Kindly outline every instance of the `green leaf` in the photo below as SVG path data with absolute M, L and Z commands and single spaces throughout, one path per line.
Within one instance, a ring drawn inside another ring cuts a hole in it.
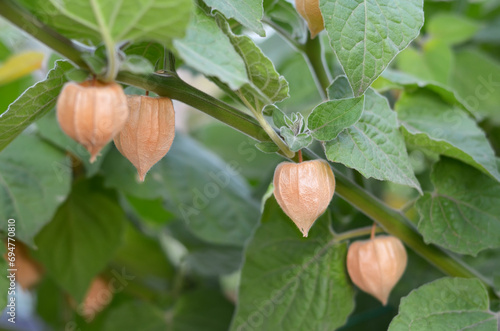
M 157 69 L 164 69 L 163 65 L 165 53 L 165 47 L 158 43 L 148 42 L 137 42 L 139 43 L 134 43 L 128 46 L 124 51 L 127 56 L 132 55 L 137 55 L 142 57 L 146 59 L 151 63 L 157 67 Z
M 330 100 L 341 99 L 352 98 L 354 97 L 352 89 L 346 75 L 341 75 L 337 77 L 334 80 L 327 89 L 328 97 Z
M 167 326 L 163 312 L 156 306 L 150 303 L 144 302 L 131 301 L 124 303 L 110 311 L 104 323 L 103 331 L 130 330 L 153 331 L 163 331 L 167 330 Z
M 137 55 L 128 55 L 125 60 L 120 64 L 120 69 L 126 71 L 136 74 L 149 74 L 154 71 L 154 67 L 149 60 L 141 56 Z
M 427 24 L 427 33 L 434 39 L 436 39 L 443 43 L 450 45 L 458 44 L 468 40 L 474 36 L 479 30 L 481 26 L 474 21 L 466 17 L 453 13 L 442 12 L 433 16 Z
M 265 36 L 265 31 L 262 25 L 261 20 L 263 16 L 263 5 L 262 0 L 205 0 L 205 3 L 213 9 L 220 11 L 227 19 L 233 18 L 244 26 L 263 37 Z
M 287 127 L 281 127 L 280 132 L 283 137 L 284 137 L 285 141 L 290 149 L 295 152 L 307 147 L 312 143 L 313 139 L 313 137 L 308 133 L 303 133 L 295 135 L 293 131 Z
M 454 55 L 450 46 L 444 43 L 434 41 L 426 43 L 422 51 L 419 51 L 412 47 L 409 47 L 402 52 L 397 58 L 397 65 L 400 70 L 430 82 L 436 82 L 446 86 L 448 84 L 454 62 Z
M 498 123 L 500 123 L 500 113 L 497 108 L 500 103 L 500 63 L 483 53 L 476 50 L 463 50 L 456 54 L 455 66 L 451 77 L 450 84 L 470 108 L 484 116 L 492 117 Z
M 494 153 L 484 133 L 470 117 L 462 110 L 455 106 L 449 105 L 433 93 L 425 90 L 419 90 L 414 93 L 404 93 L 395 105 L 405 138 L 409 144 L 448 156 L 456 158 L 479 169 L 500 181 L 500 174 L 497 167 Z
M 308 118 L 308 127 L 312 132 L 313 137 L 318 140 L 327 141 L 335 139 L 341 131 L 355 124 L 360 118 L 363 112 L 364 100 L 364 96 L 355 98 L 332 100 L 321 103 L 311 112 Z
M 320 8 L 325 21 L 325 27 L 328 33 L 331 44 L 351 84 L 355 96 L 360 96 L 383 71 L 397 54 L 409 45 L 412 40 L 418 35 L 423 22 L 423 0 L 418 0 L 320 0 Z
M 325 154 L 330 161 L 341 163 L 348 167 L 356 169 L 367 178 L 371 177 L 381 180 L 387 180 L 413 187 L 421 191 L 420 185 L 415 176 L 408 157 L 403 137 L 399 131 L 395 112 L 391 110 L 386 98 L 380 95 L 370 88 L 365 95 L 365 101 L 363 114 L 357 123 L 341 132 L 335 139 L 324 144 Z
M 264 0 L 265 21 L 279 27 L 288 33 L 291 37 L 293 39 L 301 43 L 307 38 L 307 28 L 304 20 L 298 13 L 292 4 L 284 0 Z
M 264 153 L 273 154 L 279 151 L 279 148 L 275 143 L 271 142 L 260 142 L 255 144 L 255 147 Z
M 67 61 L 56 61 L 56 67 L 49 72 L 46 79 L 37 83 L 28 89 L 10 105 L 6 112 L 0 115 L 0 151 L 4 148 L 29 125 L 47 113 L 55 104 L 58 95 L 63 86 L 66 81 L 65 72 L 73 68 Z
M 250 82 L 242 87 L 241 91 L 246 99 L 253 105 L 256 110 L 261 111 L 264 106 L 270 104 L 281 101 L 289 97 L 289 91 L 288 82 L 276 70 L 273 63 L 269 58 L 265 56 L 261 49 L 255 44 L 253 40 L 246 36 L 236 36 L 231 31 L 228 23 L 219 18 L 219 24 L 223 30 L 228 36 L 235 49 L 244 61 Z
M 258 204 L 252 196 L 249 187 L 239 173 L 241 165 L 237 162 L 228 165 L 190 138 L 177 134 L 171 149 L 168 154 L 151 169 L 146 178 L 144 184 L 137 181 L 137 170 L 114 149 L 109 154 L 103 165 L 102 170 L 106 176 L 106 185 L 116 188 L 130 195 L 148 199 L 162 198 L 165 208 L 176 215 L 180 219 L 184 220 L 191 231 L 200 238 L 211 243 L 242 246 L 252 232 L 259 214 Z
M 280 128 L 284 126 L 287 126 L 287 122 L 286 121 L 287 117 L 280 109 L 273 105 L 269 105 L 271 106 L 267 106 L 266 109 L 269 109 L 270 107 L 274 107 L 272 114 L 273 123 L 276 128 Z
M 33 246 L 33 238 L 44 225 L 49 222 L 59 206 L 64 200 L 69 192 L 72 172 L 70 162 L 63 152 L 40 140 L 33 136 L 24 134 L 19 137 L 0 154 L 0 219 L 5 220 L 0 223 L 0 229 L 5 231 L 7 227 L 6 220 L 12 218 L 16 220 L 16 238 L 28 244 Z
M 179 298 L 173 310 L 168 329 L 170 331 L 215 331 L 228 330 L 234 308 L 232 304 L 217 291 L 205 289 L 198 290 L 187 292 Z
M 199 275 L 211 277 L 230 274 L 240 269 L 243 257 L 243 247 L 231 245 L 216 245 L 200 239 L 191 233 L 187 225 L 182 220 L 178 220 L 169 224 L 167 228 L 169 235 L 164 238 L 164 242 L 169 242 L 173 240 L 179 241 L 187 250 L 181 259 L 188 271 Z
M 113 259 L 114 262 L 125 268 L 127 272 L 136 276 L 151 279 L 152 276 L 157 277 L 163 281 L 166 279 L 172 280 L 175 272 L 173 267 L 169 262 L 167 258 L 162 252 L 162 248 L 159 242 L 153 238 L 148 237 L 129 224 L 128 224 L 125 231 L 124 242 L 118 249 Z
M 95 45 L 109 41 L 115 44 L 122 41 L 137 41 L 142 40 L 157 41 L 164 44 L 169 45 L 172 39 L 183 36 L 191 15 L 193 4 L 191 0 L 156 0 L 144 1 L 126 0 L 111 2 L 104 0 L 70 1 L 63 2 L 56 0 L 21 0 L 20 2 L 41 20 L 68 38 L 83 41 L 89 41 Z
M 427 284 L 412 292 L 406 297 L 402 299 L 399 309 L 399 314 L 394 318 L 389 327 L 389 331 L 400 331 L 455 330 L 466 330 L 497 331 L 498 323 L 498 316 L 489 310 L 489 303 L 488 294 L 483 284 L 477 279 L 443 278 Z
M 473 115 L 476 115 L 474 109 L 470 108 L 467 104 L 451 87 L 435 82 L 426 81 L 409 74 L 388 69 L 372 84 L 372 88 L 373 88 L 380 92 L 384 92 L 393 89 L 402 89 L 406 88 L 412 90 L 419 87 L 425 88 L 436 93 L 444 100 L 452 105 L 456 105 L 468 111 Z
M 475 255 L 483 249 L 500 247 L 500 183 L 473 168 L 453 159 L 444 158 L 435 165 L 431 174 L 431 179 L 434 186 L 434 192 L 427 193 L 418 200 L 417 206 L 420 216 L 418 227 L 426 242 L 436 244 L 458 253 Z
M 174 41 L 174 45 L 182 58 L 189 66 L 208 76 L 214 76 L 230 86 L 231 89 L 236 90 L 246 83 L 248 83 L 248 79 L 244 61 L 235 50 L 229 39 L 220 29 L 213 17 L 210 17 L 203 13 L 201 9 L 197 8 L 188 27 L 186 35 L 183 39 L 178 39 Z
M 68 198 L 56 213 L 52 221 L 40 231 L 35 240 L 39 249 L 36 256 L 59 285 L 71 294 L 77 302 L 81 302 L 92 280 L 107 264 L 121 243 L 125 222 L 125 216 L 113 195 L 113 191 L 103 189 L 98 178 L 85 181 L 79 181 L 75 183 Z
M 239 291 L 239 300 L 237 310 L 232 323 L 231 330 L 242 330 L 253 328 L 264 331 L 297 330 L 333 330 L 344 324 L 348 316 L 354 308 L 353 291 L 345 271 L 346 245 L 334 242 L 329 227 L 329 218 L 326 214 L 316 221 L 307 238 L 303 238 L 295 225 L 283 212 L 273 197 L 267 200 L 261 222 L 252 240 L 247 247 Z

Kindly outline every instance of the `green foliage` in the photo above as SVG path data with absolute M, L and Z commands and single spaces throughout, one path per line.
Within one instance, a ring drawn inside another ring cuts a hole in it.
M 345 266 L 346 245 L 335 241 L 329 229 L 329 215 L 322 216 L 311 230 L 308 238 L 301 238 L 297 228 L 282 211 L 273 197 L 267 200 L 259 227 L 253 239 L 247 247 L 239 292 L 239 305 L 232 323 L 231 331 L 251 328 L 262 330 L 304 330 L 333 329 L 342 325 L 353 308 L 353 292 L 346 275 Z M 309 312 L 314 312 L 312 316 Z
M 423 235 L 426 241 L 440 245 L 448 249 L 459 253 L 476 255 L 479 251 L 489 248 L 500 248 L 500 185 L 497 181 L 462 163 L 445 158 L 434 166 L 431 177 L 435 190 L 431 193 L 427 193 L 418 200 L 417 207 L 420 215 L 419 230 Z
M 103 189 L 99 177 L 83 181 L 77 181 L 74 185 L 71 193 L 57 211 L 52 221 L 40 231 L 35 240 L 38 249 L 37 256 L 57 283 L 71 294 L 77 302 L 82 302 L 92 280 L 105 267 L 117 248 L 121 244 L 125 222 L 123 212 L 117 203 L 114 192 Z
M 0 150 L 4 149 L 8 144 L 26 128 L 35 121 L 40 118 L 48 112 L 54 107 L 57 98 L 66 80 L 64 73 L 73 67 L 67 62 L 61 61 L 57 63 L 55 68 L 49 72 L 46 79 L 36 84 L 25 91 L 21 96 L 11 103 L 6 111 L 0 118 Z
M 67 157 L 59 150 L 32 135 L 22 134 L 0 154 L 0 217 L 4 220 L 0 224 L 0 229 L 6 232 L 8 219 L 12 218 L 16 220 L 16 237 L 26 243 L 33 246 L 33 238 L 44 225 L 49 222 L 60 204 L 65 198 L 69 191 L 71 178 L 71 166 Z
M 227 19 L 233 18 L 249 29 L 261 36 L 265 36 L 265 32 L 261 22 L 263 15 L 263 6 L 262 1 L 256 0 L 209 0 L 205 1 L 208 6 L 212 7 L 212 10 L 219 10 Z
M 444 278 L 423 286 L 413 292 L 401 302 L 399 314 L 393 321 L 389 327 L 389 331 L 408 330 L 435 330 L 442 329 L 457 330 L 466 328 L 472 330 L 488 330 L 495 331 L 498 323 L 496 314 L 489 311 L 489 302 L 487 293 L 484 287 L 479 281 L 472 279 L 448 278 Z
M 128 0 L 117 2 L 112 2 L 101 0 L 93 0 L 63 3 L 54 0 L 46 1 L 21 0 L 20 2 L 42 21 L 55 29 L 66 37 L 82 41 L 87 41 L 96 46 L 103 41 L 106 43 L 111 42 L 113 46 L 120 42 L 127 40 L 143 40 L 156 41 L 169 44 L 172 39 L 183 36 L 191 14 L 192 2 L 188 0 L 166 0 L 140 1 Z M 163 15 L 165 11 L 169 11 L 169 15 Z
M 207 16 L 201 9 L 197 9 L 186 31 L 186 36 L 182 39 L 175 40 L 174 44 L 181 58 L 190 66 L 208 76 L 214 76 L 226 83 L 233 89 L 240 88 L 243 84 L 248 83 L 248 80 L 244 62 L 232 46 L 229 39 L 219 28 L 213 17 Z
M 382 180 L 388 180 L 413 187 L 420 191 L 420 185 L 412 170 L 403 137 L 399 131 L 395 112 L 391 111 L 387 99 L 371 89 L 365 95 L 365 102 L 363 114 L 357 123 L 341 132 L 336 138 L 324 144 L 325 154 L 330 161 L 342 163 L 348 167 L 356 169 L 366 177 L 371 177 Z
M 331 44 L 349 80 L 355 96 L 360 96 L 383 71 L 398 53 L 408 46 L 411 41 L 417 36 L 423 23 L 423 0 L 405 0 L 378 0 L 374 1 L 358 0 L 354 1 L 346 0 L 320 0 L 320 6 Z

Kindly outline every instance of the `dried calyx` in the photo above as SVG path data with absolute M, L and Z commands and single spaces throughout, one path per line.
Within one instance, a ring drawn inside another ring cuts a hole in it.
M 347 256 L 347 269 L 351 279 L 356 286 L 375 297 L 384 305 L 386 305 L 391 291 L 403 274 L 407 264 L 407 255 L 404 247 L 402 243 L 398 238 L 391 236 L 382 236 L 374 237 L 373 234 L 371 239 L 363 241 L 357 241 L 352 243 L 349 248 Z
M 307 22 L 309 30 L 310 30 L 311 38 L 313 38 L 324 29 L 324 22 L 323 17 L 320 10 L 319 4 L 319 0 L 295 0 L 296 8 L 299 13 Z
M 136 167 L 141 181 L 144 181 L 145 175 L 153 165 L 163 158 L 170 148 L 172 144 L 175 134 L 175 113 L 171 99 L 163 97 L 157 98 L 146 96 L 128 96 L 128 103 L 130 111 L 130 115 L 128 120 L 123 128 L 114 140 L 117 149 Z
M 332 170 L 326 161 L 320 160 L 314 160 L 299 163 L 283 162 L 276 168 L 274 176 L 274 194 L 283 211 L 287 214 L 302 232 L 304 237 L 307 237 L 309 230 L 315 221 L 327 208 L 333 196 L 335 188 L 335 179 Z
M 90 161 L 93 162 L 102 148 L 120 131 L 125 124 L 129 113 L 126 97 L 121 86 L 116 83 L 104 83 L 93 80 L 80 83 L 69 82 L 65 84 L 59 96 L 57 103 L 57 117 L 61 128 L 66 134 L 81 144 L 88 150 L 91 155 Z

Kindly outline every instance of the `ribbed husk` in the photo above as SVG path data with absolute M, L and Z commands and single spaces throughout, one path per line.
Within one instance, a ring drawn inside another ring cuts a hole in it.
M 170 148 L 174 139 L 175 133 L 175 114 L 172 102 L 169 98 L 162 97 L 157 98 L 146 96 L 128 96 L 128 103 L 130 112 L 129 118 L 121 132 L 115 137 L 114 141 L 117 148 L 137 169 L 141 181 L 144 181 L 146 174 L 152 166 L 164 157 Z
M 300 163 L 283 162 L 279 164 L 274 173 L 274 194 L 283 211 L 287 214 L 302 232 L 304 237 L 307 237 L 309 230 L 317 218 L 326 210 L 333 196 L 335 188 L 335 179 L 332 171 L 328 163 L 322 160 L 314 160 Z
M 320 9 L 319 4 L 319 0 L 296 0 L 295 2 L 297 11 L 306 21 L 308 25 L 309 31 L 310 29 L 311 38 L 313 38 L 324 29 L 324 21 Z
M 407 255 L 403 244 L 398 238 L 391 236 L 378 236 L 373 239 L 353 242 L 349 248 L 347 256 L 347 269 L 353 283 L 362 290 L 370 294 L 386 305 L 391 291 L 403 274 L 407 264 Z
M 90 162 L 94 162 L 99 152 L 124 126 L 129 114 L 126 97 L 121 86 L 115 83 L 104 83 L 96 81 L 87 81 L 79 84 L 71 82 L 65 84 L 59 96 L 57 103 L 57 118 L 61 128 L 66 134 L 81 144 L 88 150 L 91 155 Z

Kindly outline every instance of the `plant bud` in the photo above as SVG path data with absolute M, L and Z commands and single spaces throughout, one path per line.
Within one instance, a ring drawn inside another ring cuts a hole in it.
M 155 98 L 146 96 L 128 96 L 128 103 L 130 111 L 130 116 L 121 132 L 115 137 L 114 141 L 117 148 L 137 169 L 141 181 L 144 181 L 145 176 L 151 167 L 164 157 L 170 148 L 174 139 L 175 133 L 175 113 L 171 99 L 163 97 L 159 98 Z
M 391 236 L 378 236 L 373 239 L 353 242 L 349 248 L 347 256 L 347 269 L 351 279 L 356 286 L 375 297 L 384 305 L 386 305 L 391 291 L 403 274 L 407 264 L 407 256 L 406 251 L 402 243 L 398 238 Z
M 79 84 L 71 82 L 65 84 L 59 96 L 57 103 L 57 115 L 58 121 L 63 131 L 69 136 L 81 144 L 88 150 L 91 155 L 90 162 L 94 162 L 101 149 L 119 132 L 126 122 L 129 112 L 126 97 L 121 86 L 116 83 L 104 83 L 96 81 L 86 81 Z
M 309 230 L 314 222 L 327 208 L 333 196 L 335 188 L 335 180 L 333 172 L 327 162 L 322 160 L 314 160 L 299 163 L 283 162 L 279 164 L 274 173 L 274 194 L 283 211 L 287 214 L 302 232 L 304 237 L 307 237 Z
M 313 38 L 324 29 L 324 22 L 323 17 L 320 10 L 319 4 L 319 0 L 296 0 L 295 2 L 297 11 L 306 21 L 308 25 L 309 31 L 310 29 L 311 38 Z

